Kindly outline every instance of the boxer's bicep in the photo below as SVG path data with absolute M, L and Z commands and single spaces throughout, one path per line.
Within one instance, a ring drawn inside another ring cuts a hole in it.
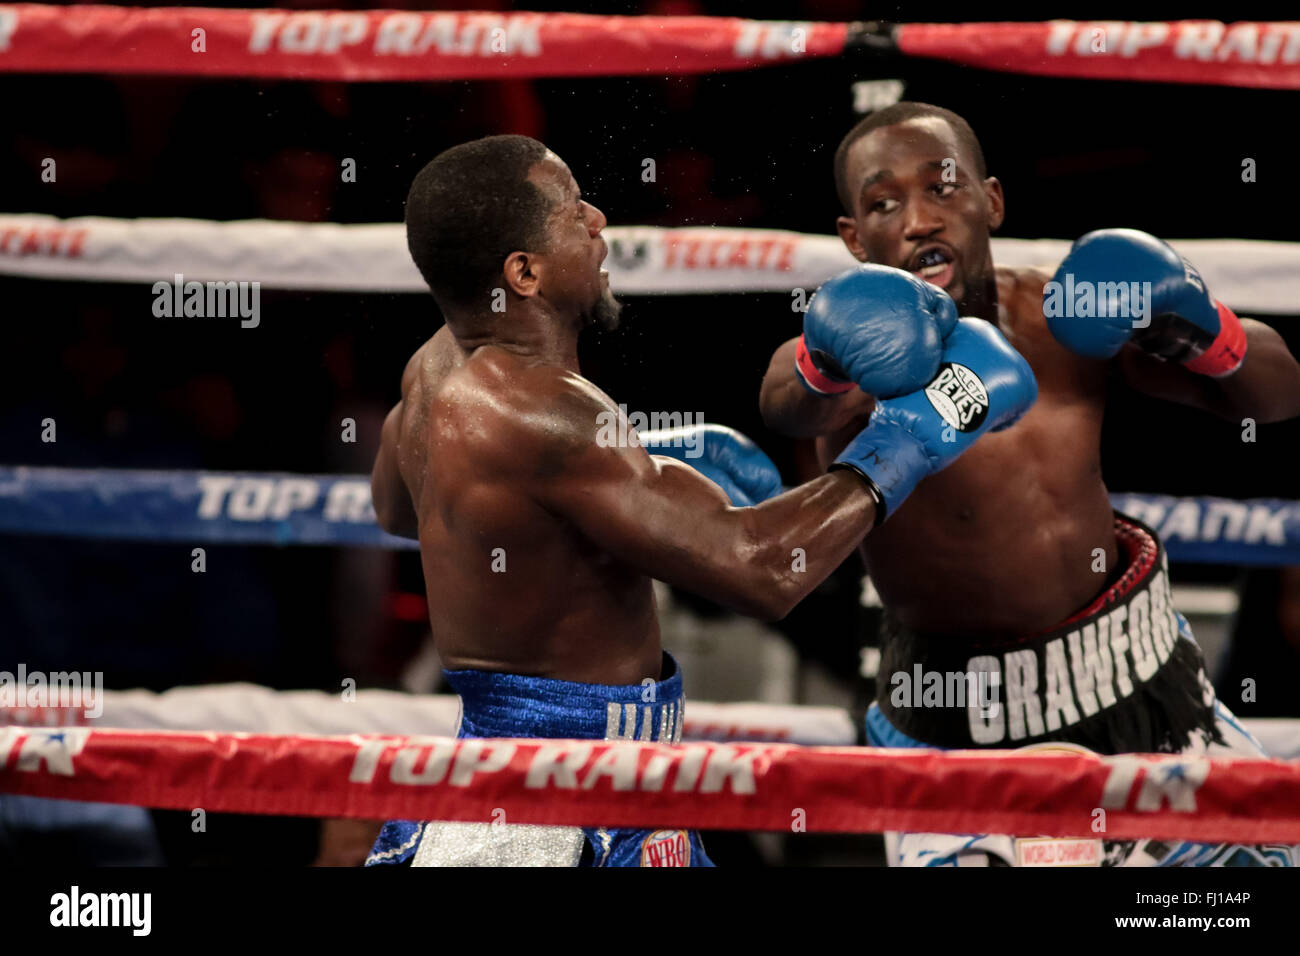
M 566 436 L 551 432 L 551 446 L 538 454 L 533 492 L 541 505 L 571 523 L 583 536 L 618 560 L 649 576 L 684 588 L 748 614 L 768 616 L 767 595 L 754 585 L 758 576 L 749 561 L 750 525 L 718 486 L 685 464 L 649 453 L 630 442 L 600 441 L 598 435 L 577 430 Z
M 680 576 L 712 568 L 727 557 L 724 541 L 733 534 L 728 517 L 730 502 L 718 486 L 687 465 L 661 456 L 652 456 L 640 447 L 606 448 L 595 446 L 572 459 L 571 466 L 548 488 L 548 501 L 596 544 L 645 573 L 678 585 Z
M 826 475 L 751 507 L 735 508 L 719 487 L 681 461 L 646 454 L 638 448 L 602 456 L 593 453 L 570 481 L 561 482 L 553 493 L 561 511 L 596 545 L 642 573 L 695 593 L 747 615 L 766 620 L 779 620 L 844 560 L 875 523 L 875 501 L 859 477 L 844 470 Z M 603 457 L 602 465 L 590 464 Z

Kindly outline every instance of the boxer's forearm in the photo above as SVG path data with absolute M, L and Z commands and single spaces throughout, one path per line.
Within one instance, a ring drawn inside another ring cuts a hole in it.
M 1251 319 L 1241 319 L 1247 340 L 1247 355 L 1240 368 L 1231 376 L 1210 380 L 1219 393 L 1229 416 L 1234 420 L 1249 417 L 1262 424 L 1281 421 L 1300 415 L 1300 366 L 1279 334 L 1267 325 Z
M 544 505 L 567 517 L 593 542 L 640 572 L 702 596 L 747 615 L 768 621 L 782 618 L 845 559 L 876 522 L 875 500 L 864 481 L 849 472 L 827 474 L 753 507 L 733 508 L 719 487 L 682 462 L 647 455 L 639 447 L 630 453 L 595 448 L 586 458 L 591 467 L 542 489 Z
M 851 554 L 876 523 L 876 500 L 860 477 L 846 470 L 839 470 L 796 487 L 755 507 L 734 512 L 747 522 L 748 558 L 745 565 L 757 572 L 754 587 L 770 592 L 769 617 L 780 620 L 823 581 Z
M 1247 417 L 1261 424 L 1281 421 L 1300 415 L 1300 366 L 1276 331 L 1264 324 L 1250 319 L 1241 319 L 1247 342 L 1246 356 L 1239 370 L 1219 380 L 1195 373 L 1180 365 L 1161 361 L 1144 353 L 1135 346 L 1129 345 L 1117 356 L 1125 378 L 1132 387 L 1151 396 L 1199 408 L 1226 420 L 1239 422 Z
M 776 350 L 763 380 L 760 392 L 760 409 L 766 425 L 779 433 L 796 438 L 813 438 L 839 429 L 857 417 L 869 413 L 872 403 L 870 397 L 856 389 L 843 395 L 824 397 L 812 394 L 800 384 L 795 373 L 795 350 L 797 339 L 791 339 Z
M 876 523 L 877 509 L 875 499 L 861 478 L 847 471 L 837 471 L 791 489 L 754 507 L 694 512 L 688 523 L 677 530 L 672 545 L 675 556 L 694 555 L 679 569 L 645 567 L 650 574 L 751 617 L 767 621 L 781 620 L 848 557 Z

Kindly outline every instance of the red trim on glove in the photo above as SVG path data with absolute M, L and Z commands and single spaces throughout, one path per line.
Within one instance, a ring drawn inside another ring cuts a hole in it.
M 1247 349 L 1246 334 L 1237 316 L 1228 307 L 1216 301 L 1220 322 L 1220 332 L 1214 341 L 1200 356 L 1184 363 L 1185 367 L 1196 373 L 1218 378 L 1232 374 L 1242 365 Z
M 840 382 L 830 378 L 817 369 L 808 351 L 804 338 L 801 335 L 796 344 L 796 369 L 806 385 L 812 390 L 823 395 L 837 395 L 850 391 L 856 386 L 851 382 Z

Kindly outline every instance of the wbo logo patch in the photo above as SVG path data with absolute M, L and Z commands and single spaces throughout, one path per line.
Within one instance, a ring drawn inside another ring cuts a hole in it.
M 691 850 L 689 834 L 682 830 L 657 830 L 646 836 L 642 844 L 640 865 L 644 867 L 689 867 Z

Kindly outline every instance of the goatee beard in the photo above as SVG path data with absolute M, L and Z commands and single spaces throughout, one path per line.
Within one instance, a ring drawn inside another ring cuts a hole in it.
M 603 331 L 612 331 L 618 328 L 623 305 L 614 297 L 613 292 L 606 288 L 600 298 L 585 318 L 585 327 L 595 327 Z

